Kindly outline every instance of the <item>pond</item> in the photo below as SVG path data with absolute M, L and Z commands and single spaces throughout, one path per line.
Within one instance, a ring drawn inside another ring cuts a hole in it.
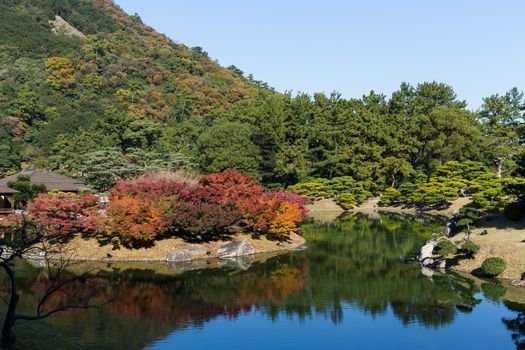
M 478 279 L 464 274 L 422 271 L 419 265 L 404 261 L 414 254 L 429 235 L 441 228 L 444 223 L 426 218 L 405 217 L 385 214 L 372 218 L 362 215 L 348 215 L 326 224 L 304 223 L 304 234 L 309 243 L 309 249 L 280 255 L 263 261 L 213 269 L 201 269 L 179 273 L 164 265 L 149 264 L 107 265 L 98 275 L 106 284 L 104 291 L 109 302 L 99 308 L 67 312 L 38 323 L 17 325 L 18 334 L 29 348 L 98 349 L 328 349 L 336 347 L 358 349 L 441 349 L 445 348 L 514 349 L 525 347 L 525 303 L 524 292 L 517 288 L 506 288 L 502 282 Z M 18 267 L 23 308 L 30 308 L 46 285 L 45 271 L 21 262 Z

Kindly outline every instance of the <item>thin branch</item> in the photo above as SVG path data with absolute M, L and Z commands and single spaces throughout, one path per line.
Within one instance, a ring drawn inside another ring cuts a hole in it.
M 98 308 L 108 303 L 98 303 L 100 304 L 86 305 L 70 305 L 59 307 L 45 313 L 34 316 L 26 315 L 22 314 L 16 315 L 16 319 L 21 320 L 40 320 L 48 317 L 54 314 L 65 311 L 73 309 L 85 309 Z

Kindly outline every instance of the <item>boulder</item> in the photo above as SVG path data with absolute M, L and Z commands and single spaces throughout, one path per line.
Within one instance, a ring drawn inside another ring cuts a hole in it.
M 525 280 L 521 279 L 522 280 L 514 279 L 516 280 L 512 280 L 510 283 L 511 286 L 516 286 L 525 287 Z
M 237 241 L 231 242 L 224 245 L 217 249 L 217 253 L 220 258 L 227 258 L 241 256 L 254 254 L 255 250 L 252 244 L 248 240 L 245 239 Z
M 434 262 L 433 266 L 434 268 L 443 269 L 447 267 L 447 263 L 445 259 L 441 259 L 443 260 L 438 260 Z
M 419 260 L 423 266 L 429 266 L 433 264 L 434 263 L 433 256 L 433 252 L 436 242 L 434 241 L 429 241 L 421 248 L 419 256 Z
M 191 253 L 185 250 L 173 250 L 167 253 L 166 260 L 168 262 L 178 262 L 191 261 L 193 258 Z

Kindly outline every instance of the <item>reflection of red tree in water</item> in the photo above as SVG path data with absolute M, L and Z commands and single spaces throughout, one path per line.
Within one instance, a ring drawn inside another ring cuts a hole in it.
M 83 305 L 86 301 L 90 301 L 94 305 L 103 304 L 104 297 L 103 288 L 99 287 L 104 285 L 104 281 L 95 278 L 91 279 L 86 279 L 80 278 L 72 282 L 68 282 L 73 276 L 65 273 L 56 276 L 52 279 L 47 278 L 46 274 L 36 272 L 19 282 L 19 291 L 23 305 L 29 310 L 36 310 L 40 303 L 40 312 L 44 314 L 49 311 L 57 309 L 70 305 Z M 5 299 L 10 293 L 9 286 L 5 283 L 0 283 L 0 293 Z
M 247 271 L 231 276 L 225 274 L 204 276 L 200 278 L 179 279 L 162 283 L 151 281 L 136 282 L 132 280 L 122 280 L 116 285 L 112 287 L 112 297 L 114 301 L 104 308 L 110 313 L 143 322 L 150 322 L 162 325 L 170 324 L 172 326 L 179 324 L 202 323 L 219 316 L 236 317 L 243 311 L 248 311 L 253 307 L 258 307 L 269 303 L 278 304 L 284 303 L 289 296 L 297 292 L 304 286 L 307 273 L 305 266 L 293 267 L 286 265 L 281 265 L 270 271 Z
M 304 287 L 308 274 L 308 265 L 304 259 L 297 259 L 291 264 L 272 262 L 261 264 L 255 264 L 249 271 L 217 270 L 205 270 L 187 273 L 179 276 L 165 276 L 143 271 L 124 271 L 97 276 L 96 280 L 101 286 L 99 299 L 111 301 L 98 309 L 73 311 L 53 316 L 48 321 L 56 327 L 78 337 L 82 343 L 103 345 L 107 349 L 141 349 L 147 344 L 166 335 L 174 330 L 192 325 L 199 325 L 221 316 L 235 318 L 246 311 L 262 308 L 270 304 L 278 306 L 282 305 L 293 295 Z M 34 308 L 40 297 L 47 289 L 50 283 L 42 270 L 34 270 L 24 267 L 30 273 L 20 278 L 21 308 Z M 92 288 L 79 284 L 67 293 L 55 296 L 49 301 L 53 306 L 74 294 L 92 293 Z M 4 288 L 0 283 L 0 292 Z

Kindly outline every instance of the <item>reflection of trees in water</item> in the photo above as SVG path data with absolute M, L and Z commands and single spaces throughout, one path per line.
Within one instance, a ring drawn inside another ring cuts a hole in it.
M 511 336 L 515 344 L 517 349 L 525 349 L 525 306 L 521 304 L 505 301 L 505 305 L 511 310 L 517 311 L 516 317 L 511 319 L 503 318 L 502 321 L 510 332 L 511 332 Z
M 305 236 L 310 242 L 310 248 L 306 253 L 311 264 L 309 278 L 309 294 L 293 296 L 294 302 L 312 305 L 314 309 L 306 307 L 300 308 L 299 315 L 303 317 L 310 316 L 313 311 L 326 314 L 335 322 L 341 321 L 342 304 L 347 303 L 372 315 L 385 314 L 389 308 L 405 324 L 416 321 L 424 325 L 436 327 L 451 322 L 458 311 L 467 311 L 479 302 L 473 296 L 478 290 L 470 280 L 437 275 L 432 281 L 424 277 L 417 266 L 400 263 L 403 258 L 408 256 L 420 247 L 423 239 L 438 229 L 442 223 L 436 222 L 426 222 L 419 219 L 403 219 L 390 215 L 384 215 L 378 220 L 372 220 L 362 216 L 346 216 L 332 225 L 305 225 Z
M 389 310 L 404 324 L 417 323 L 430 327 L 437 327 L 451 323 L 459 312 L 469 312 L 480 302 L 473 296 L 480 291 L 471 279 L 454 274 L 435 274 L 432 279 L 422 276 L 418 266 L 399 262 L 405 257 L 417 250 L 425 239 L 441 224 L 413 219 L 400 219 L 394 216 L 382 215 L 379 221 L 360 216 L 345 217 L 331 225 L 306 224 L 303 230 L 311 248 L 306 251 L 283 255 L 264 263 L 256 263 L 247 271 L 225 269 L 192 271 L 176 276 L 166 276 L 143 270 L 116 270 L 100 273 L 99 278 L 109 281 L 106 291 L 108 298 L 115 301 L 102 308 L 81 313 L 63 314 L 51 320 L 56 327 L 69 330 L 85 342 L 96 348 L 102 344 L 105 349 L 139 349 L 174 330 L 197 326 L 221 316 L 234 318 L 246 311 L 254 308 L 276 320 L 284 314 L 304 319 L 320 315 L 335 323 L 344 321 L 344 305 L 349 305 L 371 315 L 383 315 Z M 46 278 L 36 270 L 28 270 L 21 285 L 24 293 L 30 295 L 39 290 L 38 282 Z M 496 300 L 499 290 L 495 285 L 485 285 L 483 292 Z

